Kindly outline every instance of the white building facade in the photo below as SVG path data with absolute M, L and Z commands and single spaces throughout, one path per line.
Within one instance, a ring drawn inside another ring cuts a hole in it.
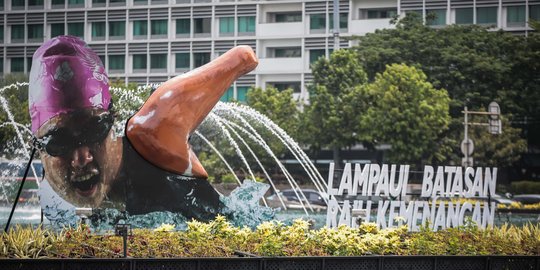
M 327 56 L 333 49 L 332 1 L 290 0 L 270 0 L 260 1 L 230 0 L 0 0 L 0 73 L 27 73 L 31 66 L 31 57 L 43 41 L 62 34 L 76 35 L 84 39 L 99 55 L 107 68 L 110 78 L 142 84 L 163 82 L 167 79 L 202 65 L 236 45 L 249 45 L 255 50 L 260 60 L 258 68 L 235 82 L 222 99 L 244 101 L 249 87 L 255 86 L 260 87 L 273 86 L 279 89 L 293 88 L 297 97 L 304 98 L 308 95 L 307 86 L 312 79 L 310 64 L 321 56 Z M 434 14 L 436 19 L 426 22 L 435 27 L 451 24 L 480 24 L 495 29 L 525 33 L 531 30 L 526 23 L 531 19 L 540 20 L 540 0 L 481 0 L 467 1 L 445 0 L 341 0 L 339 4 L 340 22 L 340 37 L 363 35 L 379 29 L 392 27 L 389 20 L 397 14 L 403 15 L 407 12 L 417 12 L 423 15 Z M 352 42 L 341 39 L 339 47 L 350 47 Z

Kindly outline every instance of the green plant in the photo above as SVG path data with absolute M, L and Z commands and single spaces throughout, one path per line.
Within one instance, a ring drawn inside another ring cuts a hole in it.
M 220 179 L 222 183 L 237 183 L 236 177 L 231 173 L 227 173 L 229 174 L 225 174 L 220 178 L 222 179 Z
M 540 182 L 528 181 L 518 181 L 516 182 L 512 182 L 511 185 L 511 191 L 516 194 L 536 194 L 540 193 Z
M 373 223 L 364 223 L 358 228 L 352 228 L 342 225 L 335 229 L 323 228 L 316 230 L 310 229 L 310 223 L 304 220 L 296 220 L 289 227 L 278 221 L 262 223 L 255 229 L 233 227 L 222 215 L 207 223 L 190 221 L 185 231 L 175 231 L 173 225 L 166 224 L 156 230 L 144 229 L 134 229 L 132 234 L 128 239 L 128 256 L 136 258 L 207 257 L 231 257 L 238 251 L 264 256 L 332 256 L 393 255 L 540 255 L 540 224 L 529 224 L 521 227 L 509 225 L 482 230 L 471 220 L 466 221 L 464 226 L 438 231 L 431 230 L 429 224 L 424 224 L 419 232 L 408 232 L 406 227 L 380 229 Z M 9 232 L 1 234 L 0 249 L 0 257 L 29 258 L 51 257 L 70 258 L 94 257 L 99 258 L 118 258 L 122 256 L 123 247 L 122 238 L 111 234 L 95 235 L 85 224 L 72 228 L 67 228 L 57 233 L 35 228 L 17 226 Z
M 43 230 L 41 226 L 34 228 L 28 226 L 24 227 L 18 224 L 15 228 L 3 233 L 1 238 L 0 251 L 0 257 L 31 258 L 36 258 L 47 257 L 56 239 L 55 235 L 46 230 Z

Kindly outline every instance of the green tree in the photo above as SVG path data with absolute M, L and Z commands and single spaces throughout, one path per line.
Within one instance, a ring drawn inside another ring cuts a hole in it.
M 486 126 L 469 126 L 468 137 L 474 142 L 474 152 L 472 156 L 474 159 L 474 165 L 477 166 L 507 167 L 511 166 L 520 159 L 522 153 L 526 151 L 527 145 L 526 141 L 520 137 L 521 130 L 517 128 L 512 127 L 507 119 L 502 117 L 502 134 L 490 134 Z M 469 120 L 470 122 L 487 123 L 487 117 L 474 116 Z M 462 155 L 460 150 L 457 154 L 458 159 L 454 159 L 456 164 L 460 164 Z M 457 140 L 460 142 L 463 138 L 463 125 L 461 125 L 462 132 Z
M 380 30 L 360 38 L 360 45 L 356 47 L 370 79 L 383 70 L 387 64 L 400 63 L 421 67 L 434 87 L 447 89 L 454 105 L 453 116 L 458 116 L 464 103 L 468 99 L 472 109 L 478 109 L 495 99 L 501 105 L 502 111 L 516 116 L 521 115 L 536 116 L 540 115 L 540 110 L 536 104 L 540 90 L 540 80 L 534 80 L 540 67 L 540 35 L 533 33 L 527 37 L 514 35 L 501 31 L 494 32 L 480 26 L 466 26 L 456 25 L 436 29 L 423 25 L 417 14 L 413 13 L 398 22 L 395 29 Z
M 532 28 L 536 31 L 539 31 L 540 29 L 540 21 L 530 19 L 528 23 L 530 25 L 528 26 Z
M 461 123 L 463 116 L 461 112 L 467 99 L 470 110 L 478 110 L 493 101 L 499 102 L 502 111 L 512 126 L 524 128 L 531 149 L 540 148 L 540 107 L 537 102 L 540 98 L 540 81 L 537 74 L 540 69 L 540 34 L 533 32 L 526 36 L 515 35 L 501 31 L 490 31 L 480 26 L 467 26 L 455 25 L 442 28 L 432 28 L 424 25 L 417 14 L 412 13 L 397 22 L 395 29 L 380 30 L 359 38 L 359 44 L 356 49 L 369 78 L 373 79 L 377 73 L 383 72 L 387 64 L 402 63 L 422 69 L 427 76 L 427 80 L 436 88 L 446 88 L 450 97 L 450 114 L 453 118 L 448 134 L 443 139 L 447 142 L 446 148 L 458 149 L 460 140 L 454 141 L 462 131 Z
M 264 90 L 261 88 L 253 88 L 248 91 L 247 98 L 247 105 L 251 107 L 266 116 L 285 131 L 292 139 L 297 140 L 300 133 L 298 126 L 299 124 L 299 105 L 298 101 L 294 99 L 292 89 L 280 91 L 272 87 L 268 87 Z M 288 150 L 281 140 L 277 137 L 266 127 L 263 124 L 256 121 L 250 121 L 251 124 L 264 139 L 276 157 L 283 158 Z M 272 172 L 271 168 L 275 168 L 274 172 L 279 171 L 274 158 L 259 144 L 254 143 L 251 147 L 259 160 L 264 166 L 267 171 Z M 250 155 L 246 155 L 250 164 L 257 164 L 251 168 L 256 173 L 262 173 L 262 170 Z
M 427 77 L 421 70 L 402 64 L 388 65 L 383 74 L 376 74 L 374 82 L 366 86 L 366 91 L 372 104 L 362 116 L 359 124 L 363 129 L 368 130 L 372 139 L 380 143 L 386 143 L 391 145 L 388 155 L 389 162 L 419 164 L 441 159 L 441 156 L 437 155 L 440 151 L 439 143 L 441 136 L 450 123 L 449 108 L 449 97 L 445 89 L 438 90 L 434 88 L 432 84 L 427 81 Z
M 28 86 L 22 86 L 20 87 L 12 87 L 4 89 L 0 94 L 0 96 L 6 100 L 7 104 L 6 104 L 16 123 L 17 123 L 30 128 L 30 117 L 28 109 Z M 2 125 L 0 128 L 0 153 L 10 158 L 15 158 L 16 150 L 21 148 L 21 145 L 16 135 L 14 127 L 10 123 L 10 121 L 3 105 L 0 107 L 0 122 Z M 28 82 L 28 76 L 21 74 L 7 74 L 0 81 L 0 88 L 19 82 Z M 24 139 L 29 141 L 31 134 L 28 132 L 24 132 L 25 129 L 18 128 L 23 132 Z
M 307 133 L 309 132 L 309 137 L 304 141 L 315 148 L 328 147 L 333 150 L 334 161 L 338 167 L 341 162 L 340 151 L 345 147 L 351 146 L 361 141 L 364 136 L 355 132 L 354 125 L 357 121 L 358 116 L 360 115 L 367 109 L 359 104 L 354 104 L 351 94 L 357 86 L 361 85 L 367 82 L 367 77 L 360 62 L 358 61 L 359 57 L 355 51 L 343 49 L 332 53 L 329 59 L 321 58 L 313 64 L 312 69 L 314 79 L 311 88 L 310 104 L 305 109 L 305 114 L 302 118 L 306 127 L 302 130 Z
M 146 87 L 140 87 L 133 83 L 126 84 L 122 79 L 113 79 L 109 82 L 112 104 L 112 110 L 115 116 L 115 119 L 117 123 L 117 132 L 124 128 L 125 121 L 139 110 L 150 95 L 154 89 L 150 86 Z
M 295 138 L 298 131 L 299 118 L 298 102 L 293 97 L 293 89 L 288 89 L 284 91 L 280 91 L 272 87 L 268 87 L 264 90 L 261 88 L 253 88 L 248 91 L 247 98 L 247 105 L 268 117 L 288 133 L 291 137 Z

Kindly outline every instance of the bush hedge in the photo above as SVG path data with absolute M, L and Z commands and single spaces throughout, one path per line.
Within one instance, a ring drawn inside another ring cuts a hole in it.
M 528 181 L 518 181 L 516 182 L 512 182 L 511 185 L 511 189 L 512 193 L 517 194 L 540 194 L 540 182 Z
M 259 225 L 255 230 L 234 227 L 221 216 L 211 222 L 203 223 L 195 221 L 189 222 L 187 230 L 183 231 L 170 230 L 175 226 L 167 225 L 152 231 L 147 229 L 136 229 L 128 239 L 128 256 L 138 258 L 193 257 L 233 257 L 238 251 L 263 256 L 333 256 L 392 255 L 540 255 L 540 224 L 531 224 L 521 227 L 510 225 L 483 230 L 473 224 L 434 232 L 424 227 L 420 232 L 407 232 L 406 227 L 380 230 L 372 223 L 365 223 L 356 229 L 343 226 L 336 229 L 310 229 L 309 221 L 297 220 L 289 227 L 277 222 L 269 222 Z M 90 229 L 84 225 L 76 228 L 69 228 L 57 233 L 39 228 L 24 227 L 18 226 L 8 232 L 1 235 L 0 248 L 0 257 L 17 258 L 84 258 L 88 257 L 109 258 L 122 257 L 123 247 L 122 238 L 114 235 L 101 235 L 92 233 Z

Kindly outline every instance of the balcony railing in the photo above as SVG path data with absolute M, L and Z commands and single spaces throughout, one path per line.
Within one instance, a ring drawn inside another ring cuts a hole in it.
M 284 73 L 289 72 L 298 73 L 302 72 L 303 68 L 303 62 L 302 58 L 259 58 L 259 64 L 256 70 L 263 73 Z
M 262 23 L 257 26 L 257 33 L 261 36 L 298 36 L 304 33 L 304 22 L 293 22 L 291 23 Z

